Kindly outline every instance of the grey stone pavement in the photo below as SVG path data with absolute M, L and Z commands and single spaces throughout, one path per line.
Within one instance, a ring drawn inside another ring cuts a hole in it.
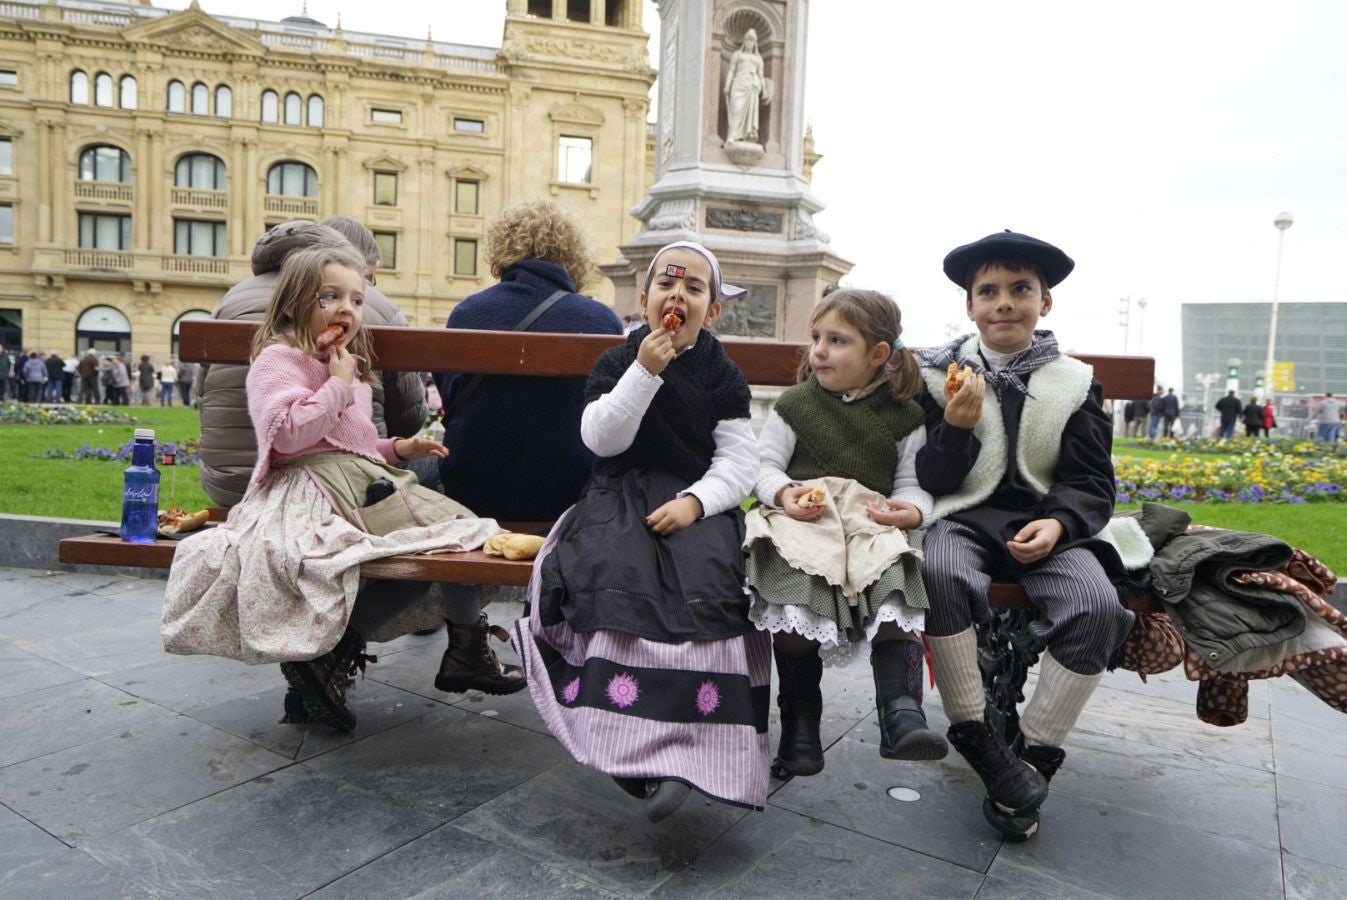
M 1347 894 L 1347 720 L 1287 679 L 1252 685 L 1249 721 L 1229 730 L 1203 725 L 1193 714 L 1195 687 L 1176 672 L 1144 682 L 1128 671 L 1108 675 L 1069 741 L 1066 766 L 1055 780 L 1039 837 L 1023 845 L 1002 844 L 981 820 L 979 784 L 962 761 L 906 763 L 881 760 L 868 673 L 829 672 L 825 681 L 827 762 L 821 775 L 774 784 L 766 812 L 752 813 L 693 797 L 671 818 L 655 826 L 607 778 L 574 763 L 548 734 L 525 693 L 506 698 L 439 694 L 432 684 L 445 636 L 413 637 L 372 647 L 380 657 L 352 694 L 360 725 L 352 735 L 277 723 L 284 688 L 277 668 L 163 654 L 156 631 L 163 580 L 0 567 L 0 896 L 28 898 L 473 897 L 892 897 L 1341 898 Z M 488 611 L 497 622 L 518 617 L 518 604 L 495 603 Z M 927 706 L 938 728 L 947 725 L 934 694 Z M 895 800 L 892 788 L 908 788 L 919 800 Z

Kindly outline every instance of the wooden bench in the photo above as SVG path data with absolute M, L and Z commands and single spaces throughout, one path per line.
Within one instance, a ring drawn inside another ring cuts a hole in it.
M 614 336 L 434 329 L 371 327 L 379 370 L 561 377 L 586 377 L 600 353 L 624 339 Z M 1008 712 L 1007 731 L 1014 727 L 1014 709 L 1028 669 L 1037 659 L 1027 625 L 1035 614 L 1020 586 L 1012 582 L 993 582 L 988 602 L 999 611 L 989 629 L 984 631 L 984 674 L 993 708 Z M 524 586 L 533 569 L 530 562 L 510 561 L 478 552 L 401 555 L 363 564 L 360 576 L 382 579 Z M 184 361 L 211 364 L 235 364 L 248 362 L 255 323 L 189 319 L 181 324 L 178 356 Z M 62 539 L 58 548 L 61 562 L 126 567 L 169 568 L 177 543 L 172 540 L 136 545 L 105 534 Z M 722 343 L 753 386 L 786 386 L 796 383 L 796 368 L 804 345 L 787 342 L 725 338 Z M 1077 356 L 1092 365 L 1108 399 L 1149 399 L 1154 381 L 1154 360 L 1145 356 Z M 1126 601 L 1135 610 L 1159 610 L 1153 598 L 1139 595 Z M 511 530 L 534 531 L 548 523 L 501 523 Z

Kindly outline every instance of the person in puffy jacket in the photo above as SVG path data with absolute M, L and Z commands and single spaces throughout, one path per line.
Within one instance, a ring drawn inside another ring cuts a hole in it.
M 242 498 L 257 457 L 257 445 L 245 395 L 246 365 L 202 364 L 196 379 L 197 402 L 201 417 L 201 478 L 204 491 L 217 504 L 232 506 Z M 230 288 L 211 314 L 214 319 L 262 321 L 283 262 L 294 250 L 328 244 L 347 246 L 352 244 L 343 233 L 328 225 L 303 220 L 276 225 L 259 238 L 252 253 L 252 277 Z M 374 422 L 380 436 L 408 437 L 419 431 L 426 414 L 424 391 L 417 373 L 387 373 L 373 385 Z M 364 315 L 366 324 L 408 326 L 407 320 L 398 308 L 372 285 L 366 285 Z
M 41 402 L 43 389 L 48 377 L 45 363 L 36 351 L 31 351 L 22 364 L 22 374 L 26 387 L 26 400 L 31 403 Z

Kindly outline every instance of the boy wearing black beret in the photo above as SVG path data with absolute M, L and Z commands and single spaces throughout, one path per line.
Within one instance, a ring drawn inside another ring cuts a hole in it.
M 1035 328 L 1053 306 L 1051 290 L 1073 270 L 1074 262 L 1058 248 L 1027 235 L 1006 231 L 954 249 L 944 260 L 944 273 L 966 291 L 966 313 L 978 330 L 939 348 L 918 353 L 927 387 L 921 396 L 928 439 L 917 459 L 918 481 L 936 498 L 931 528 L 924 541 L 923 576 L 931 603 L 926 622 L 936 684 L 951 725 L 948 738 L 981 777 L 989 793 L 982 807 L 987 821 L 1010 840 L 1026 840 L 1035 833 L 1048 782 L 1064 760 L 1062 745 L 1113 654 L 1130 632 L 1134 615 L 1123 607 L 1097 555 L 1103 543 L 1094 539 L 1109 523 L 1114 501 L 1110 418 L 1101 407 L 1102 391 L 1089 366 L 1059 353 L 1053 332 Z M 984 722 L 984 696 L 974 624 L 988 620 L 988 583 L 996 577 L 1018 580 L 1040 615 L 1031 627 L 1044 649 L 1036 691 L 1020 719 L 1021 735 L 1013 747 Z M 970 367 L 975 372 L 952 391 L 946 385 L 949 364 Z

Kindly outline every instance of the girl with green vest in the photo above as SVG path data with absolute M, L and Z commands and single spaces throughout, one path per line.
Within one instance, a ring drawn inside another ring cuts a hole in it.
M 821 676 L 823 664 L 846 665 L 868 650 L 874 678 L 883 757 L 894 759 L 940 759 L 948 752 L 945 738 L 928 728 L 921 706 L 925 593 L 920 576 L 919 528 L 931 513 L 933 498 L 916 483 L 915 456 L 925 437 L 921 407 L 912 399 L 922 388 L 918 364 L 901 339 L 901 314 L 894 300 L 875 291 L 844 289 L 828 294 L 811 314 L 811 344 L 800 366 L 800 383 L 782 393 L 760 433 L 761 469 L 755 493 L 760 503 L 747 515 L 747 575 L 754 594 L 749 617 L 759 629 L 771 632 L 778 675 L 782 733 L 773 769 L 779 776 L 815 774 L 823 769 Z

